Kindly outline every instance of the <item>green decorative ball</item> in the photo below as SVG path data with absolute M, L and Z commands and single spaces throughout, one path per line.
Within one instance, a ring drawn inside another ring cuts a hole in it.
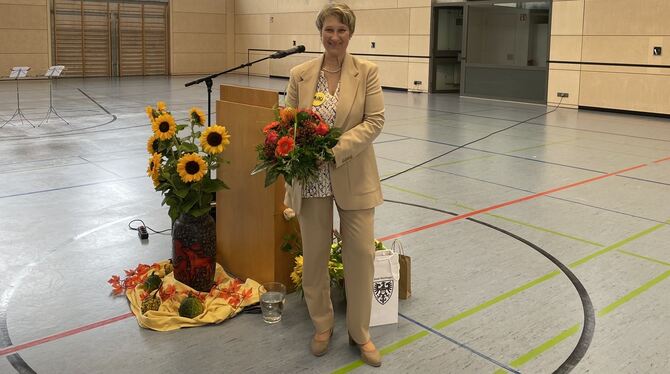
M 152 297 L 147 297 L 142 303 L 141 310 L 143 315 L 144 314 L 148 311 L 151 310 L 157 311 L 160 307 L 161 303 L 160 299 L 154 296 L 150 296 Z
M 149 293 L 159 288 L 161 283 L 161 279 L 159 276 L 155 274 L 150 274 L 145 280 L 143 284 L 143 286 L 146 292 Z
M 181 303 L 179 310 L 179 316 L 187 318 L 194 318 L 199 315 L 203 313 L 204 309 L 203 305 L 198 298 L 191 296 L 186 297 Z

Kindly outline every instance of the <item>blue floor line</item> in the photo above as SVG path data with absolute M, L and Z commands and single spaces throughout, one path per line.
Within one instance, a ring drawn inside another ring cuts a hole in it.
M 449 337 L 434 329 L 415 320 L 400 313 L 398 315 L 411 322 L 429 331 L 434 334 L 455 344 L 491 362 L 498 366 L 507 370 L 512 373 L 520 374 L 521 372 L 510 367 L 464 344 L 459 342 L 454 339 Z

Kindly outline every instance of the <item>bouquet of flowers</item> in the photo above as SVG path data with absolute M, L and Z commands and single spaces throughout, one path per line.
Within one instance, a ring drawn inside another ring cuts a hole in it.
M 330 248 L 330 252 L 328 264 L 328 268 L 331 288 L 339 289 L 344 293 L 344 269 L 342 257 L 342 242 L 338 231 L 333 229 L 333 241 Z M 302 292 L 302 282 L 303 264 L 302 245 L 300 237 L 294 233 L 284 237 L 284 241 L 281 248 L 285 251 L 295 255 L 294 263 L 294 267 L 290 277 L 297 291 Z M 375 240 L 374 243 L 375 247 L 375 251 L 387 249 L 382 242 Z
M 205 126 L 206 120 L 204 113 L 198 108 L 192 108 L 189 113 L 189 125 L 178 125 L 164 102 L 157 102 L 157 108 L 147 107 L 146 112 L 152 124 L 153 135 L 148 139 L 147 148 L 150 155 L 147 171 L 153 182 L 156 191 L 160 191 L 165 196 L 161 204 L 169 206 L 169 214 L 173 222 L 183 213 L 198 217 L 208 213 L 211 209 L 212 193 L 227 187 L 223 181 L 210 178 L 211 171 L 219 166 L 219 156 L 230 142 L 225 126 L 214 125 L 201 132 L 200 127 Z M 186 135 L 181 136 L 180 132 L 189 129 Z
M 340 130 L 330 127 L 315 111 L 302 109 L 298 110 L 290 107 L 276 109 L 276 119 L 265 126 L 263 130 L 265 137 L 264 143 L 256 147 L 259 163 L 251 173 L 255 174 L 266 169 L 265 187 L 272 185 L 281 174 L 290 186 L 294 179 L 306 182 L 316 177 L 319 163 L 333 160 L 334 156 L 330 149 L 336 145 L 340 134 Z

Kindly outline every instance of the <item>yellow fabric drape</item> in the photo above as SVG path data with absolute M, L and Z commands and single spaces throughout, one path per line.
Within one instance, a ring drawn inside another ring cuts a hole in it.
M 230 277 L 217 262 L 216 266 L 215 281 L 217 286 L 208 293 L 199 292 L 174 279 L 174 272 L 165 276 L 165 266 L 169 261 L 158 262 L 159 269 L 152 272 L 162 278 L 162 284 L 156 295 L 163 301 L 157 311 L 150 310 L 142 315 L 142 297 L 146 295 L 146 290 L 140 285 L 125 293 L 130 303 L 130 307 L 141 327 L 159 331 L 168 331 L 186 327 L 194 327 L 209 324 L 219 323 L 236 315 L 246 306 L 258 303 L 260 299 L 259 290 L 260 284 L 251 279 L 247 279 L 245 283 Z M 190 294 L 199 295 L 203 300 L 204 312 L 192 319 L 179 316 L 179 308 L 182 300 Z

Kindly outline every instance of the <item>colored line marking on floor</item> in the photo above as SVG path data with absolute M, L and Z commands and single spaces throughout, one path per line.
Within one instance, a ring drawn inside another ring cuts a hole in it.
M 438 167 L 452 165 L 462 163 L 479 160 L 490 158 L 498 156 L 499 155 L 494 155 L 488 154 L 490 155 L 485 155 L 476 157 L 446 162 L 435 164 L 429 164 L 424 167 L 419 168 L 426 169 L 434 168 Z
M 377 239 L 380 241 L 384 241 L 394 239 L 431 228 L 470 217 L 514 204 L 530 200 L 539 197 L 571 188 L 620 174 L 647 166 L 647 164 L 641 164 L 632 167 L 586 179 L 566 185 L 516 199 L 484 208 L 443 220 L 437 221 L 426 225 L 420 226 L 381 238 Z
M 388 183 L 381 183 L 382 185 L 383 186 L 403 192 L 423 198 L 434 201 L 438 201 L 438 198 L 432 196 L 407 189 L 387 184 Z
M 385 237 L 377 239 L 380 241 L 384 241 L 414 233 L 486 212 L 506 206 L 525 201 L 538 197 L 595 181 L 647 166 L 647 164 L 640 164 L 628 168 L 584 180 L 513 200 L 474 211 L 445 220 L 441 220 L 430 224 L 418 227 Z M 95 328 L 103 326 L 132 316 L 132 313 L 128 313 L 106 320 L 97 322 L 50 336 L 0 350 L 0 357 L 20 350 L 38 345 Z M 656 229 L 666 225 L 668 222 L 654 226 L 654 228 L 646 230 L 642 233 L 635 235 L 633 239 L 625 239 L 626 243 Z M 585 258 L 585 262 L 609 251 L 608 247 Z M 482 307 L 476 311 L 479 311 L 504 299 L 499 299 L 501 295 L 493 299 L 495 302 L 486 302 L 487 306 L 480 306 L 473 309 Z M 465 315 L 468 311 L 462 313 L 464 316 L 444 325 L 444 326 L 466 317 L 477 312 L 475 312 Z M 522 291 L 524 286 L 521 286 L 522 290 L 511 294 L 514 290 L 503 295 L 510 294 L 506 298 Z M 555 270 L 555 274 L 546 279 L 548 279 L 560 273 Z M 443 324 L 452 319 L 450 319 L 438 325 Z M 440 328 L 434 325 L 433 328 Z
M 588 244 L 599 247 L 605 247 L 604 244 L 599 243 L 585 239 L 568 234 L 563 233 L 550 229 L 528 223 L 507 217 L 495 214 L 490 213 L 486 213 L 486 215 L 520 225 L 526 227 L 534 229 L 539 231 L 548 233 L 563 237 L 580 242 Z M 473 211 L 477 209 L 461 204 L 454 204 L 454 206 Z
M 670 157 L 666 157 L 658 160 L 652 161 L 655 163 L 659 163 L 664 162 L 670 160 Z
M 560 274 L 560 270 L 555 270 L 502 294 L 495 297 L 483 303 L 469 309 L 446 320 L 439 322 L 431 327 L 434 329 L 439 330 L 465 318 L 475 314 L 487 308 L 548 280 Z M 644 230 L 611 245 L 583 258 L 584 261 L 578 260 L 569 265 L 569 267 L 577 267 L 597 257 L 651 233 L 667 225 L 663 223 Z M 345 373 L 364 364 L 359 360 L 340 368 L 335 372 L 340 373 Z M 396 350 L 409 344 L 408 343 L 397 346 L 395 343 L 383 348 L 380 352 L 384 355 L 391 353 Z M 408 341 L 413 342 L 429 334 L 424 330 L 400 341 Z M 515 367 L 519 367 L 515 364 L 511 362 L 510 366 Z M 341 371 L 342 369 L 352 367 L 345 371 Z M 426 333 L 420 337 L 416 336 L 423 333 Z M 358 363 L 355 367 L 352 365 Z
M 652 262 L 667 266 L 670 266 L 670 262 L 667 262 L 653 258 L 646 256 L 641 255 L 631 252 L 619 249 L 616 251 L 630 256 L 631 256 L 643 259 Z
M 512 150 L 508 151 L 508 153 L 513 153 L 520 152 L 533 149 L 546 147 L 551 145 L 568 143 L 576 140 L 578 139 L 569 139 L 567 140 L 552 142 L 547 143 L 529 147 L 519 148 Z
M 581 324 L 576 324 L 522 355 L 510 362 L 510 365 L 517 368 L 533 360 L 546 351 L 550 349 L 562 341 L 573 335 L 580 330 Z M 597 314 L 598 317 L 603 317 L 629 301 L 640 295 L 670 276 L 670 270 L 656 277 L 612 303 L 600 310 Z M 501 374 L 506 373 L 504 370 L 496 370 L 494 374 Z
M 589 261 L 594 258 L 611 251 L 631 242 L 644 236 L 663 227 L 668 223 L 670 223 L 670 220 L 664 223 L 656 225 L 648 229 L 642 231 L 630 237 L 624 239 L 610 246 L 604 248 L 600 250 L 582 258 L 568 265 L 571 268 L 579 266 Z
M 134 316 L 132 312 L 128 312 L 128 313 L 86 325 L 42 338 L 17 345 L 14 345 L 0 350 L 0 357 L 1 357 L 32 347 L 73 335 L 100 327 Z

